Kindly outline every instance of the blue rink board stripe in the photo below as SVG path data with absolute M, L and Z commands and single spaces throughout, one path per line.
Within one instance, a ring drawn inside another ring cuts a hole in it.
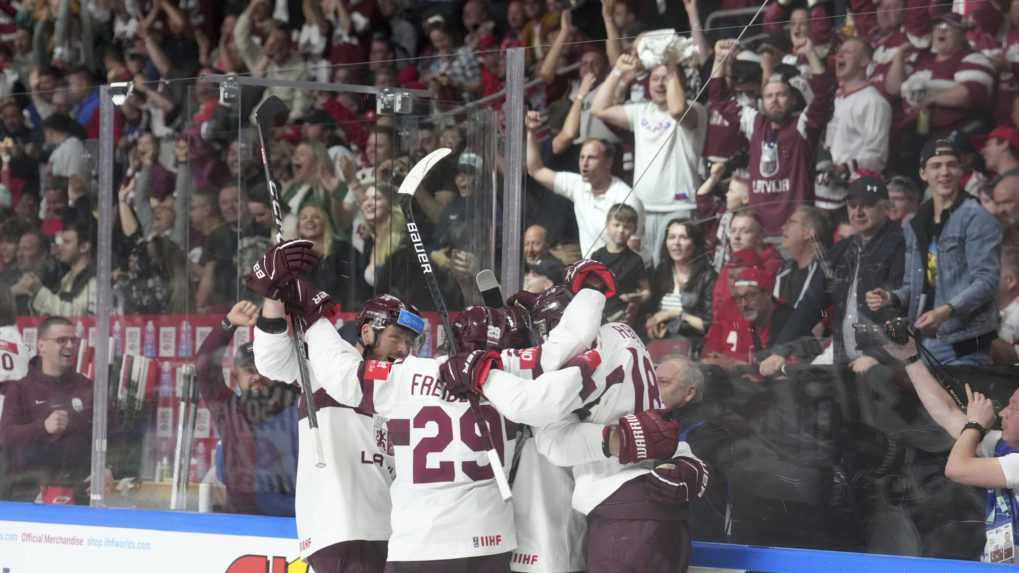
M 1000 571 L 1007 566 L 983 564 L 977 562 L 889 556 L 816 550 L 776 548 L 700 542 L 695 542 L 691 565 L 771 573 L 861 572 L 870 573 L 964 573 L 981 571 Z M 26 503 L 0 502 L 0 521 L 11 521 L 166 531 L 296 539 L 296 527 L 292 518 L 111 508 L 104 509 L 76 506 L 48 506 Z
M 159 511 L 119 508 L 100 509 L 81 506 L 58 506 L 11 502 L 0 502 L 0 521 L 14 521 L 138 529 L 192 533 L 213 533 L 229 535 L 264 537 L 297 538 L 295 522 L 292 518 L 206 513 Z

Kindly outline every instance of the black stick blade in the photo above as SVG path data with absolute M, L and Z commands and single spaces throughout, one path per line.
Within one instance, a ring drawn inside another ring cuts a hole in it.
M 482 296 L 485 306 L 496 308 L 502 308 L 504 304 L 501 287 L 493 271 L 489 269 L 483 269 L 476 274 L 476 284 Z

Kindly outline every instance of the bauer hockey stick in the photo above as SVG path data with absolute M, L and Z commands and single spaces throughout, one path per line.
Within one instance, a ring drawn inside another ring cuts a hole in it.
M 428 254 L 423 244 L 420 231 L 415 221 L 412 210 L 413 197 L 430 169 L 453 151 L 448 148 L 440 148 L 433 151 L 416 163 L 403 180 L 398 189 L 400 207 L 406 219 L 406 225 L 415 256 L 420 266 L 426 286 L 438 312 L 452 355 L 458 352 L 449 319 L 448 312 L 443 295 L 439 289 Z M 511 499 L 512 495 L 499 455 L 493 443 L 488 425 L 480 414 L 477 399 L 473 397 L 469 402 L 469 406 L 479 428 L 487 448 L 487 456 L 501 495 L 504 501 Z
M 283 221 L 279 190 L 272 176 L 270 162 L 270 156 L 266 131 L 271 130 L 279 116 L 288 114 L 289 110 L 285 103 L 276 96 L 270 96 L 257 105 L 253 113 L 259 140 L 260 153 L 264 168 L 264 174 L 271 201 L 277 244 L 283 241 Z M 322 444 L 318 428 L 317 412 L 314 399 L 303 341 L 304 336 L 303 327 L 297 314 L 291 311 L 290 316 L 293 329 L 291 338 L 297 357 L 299 372 L 299 381 L 304 398 L 316 456 L 316 467 L 321 468 L 325 467 Z

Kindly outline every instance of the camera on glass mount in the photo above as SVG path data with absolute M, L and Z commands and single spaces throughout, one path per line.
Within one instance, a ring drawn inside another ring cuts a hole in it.
M 397 114 L 402 115 L 411 114 L 413 110 L 413 99 L 410 93 L 400 90 L 389 88 L 385 88 L 378 93 L 376 101 L 376 113 L 379 115 L 392 115 Z
M 856 332 L 858 340 L 864 338 L 878 339 L 884 337 L 896 344 L 902 345 L 916 338 L 918 333 L 910 320 L 905 317 L 896 317 L 880 325 L 871 323 L 856 323 L 852 326 Z

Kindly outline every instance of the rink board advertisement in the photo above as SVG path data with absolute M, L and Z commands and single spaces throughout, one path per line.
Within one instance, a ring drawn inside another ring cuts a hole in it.
M 91 510 L 93 517 L 101 518 L 105 514 L 121 514 L 111 521 L 138 522 L 138 527 L 103 526 L 78 523 L 57 523 L 58 518 L 68 521 L 98 521 L 94 519 L 79 519 L 87 513 L 72 511 L 78 509 L 90 512 L 88 508 L 59 508 L 7 503 L 0 503 L 0 573 L 36 573 L 55 571 L 124 571 L 210 573 L 308 573 L 309 567 L 297 557 L 298 548 L 296 538 L 269 535 L 272 531 L 255 523 L 265 518 L 214 516 L 204 525 L 205 516 L 183 514 L 183 520 L 169 513 L 131 510 Z M 213 531 L 173 531 L 168 528 L 210 529 L 204 526 L 237 530 L 239 535 Z M 269 518 L 268 523 L 284 523 L 273 528 L 282 533 L 291 528 L 284 525 L 293 521 Z M 162 521 L 163 530 L 144 528 L 148 521 Z M 54 521 L 33 521 L 48 517 Z

